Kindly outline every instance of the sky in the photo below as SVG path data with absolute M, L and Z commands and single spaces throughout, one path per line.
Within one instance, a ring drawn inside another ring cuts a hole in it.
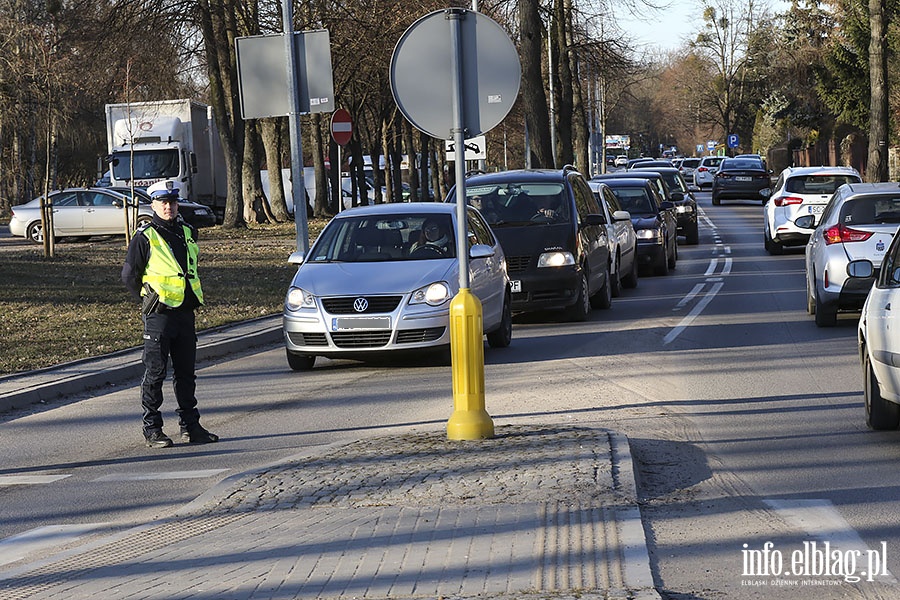
M 649 50 L 672 51 L 682 46 L 684 42 L 695 37 L 699 30 L 701 5 L 700 0 L 674 0 L 668 9 L 657 11 L 647 11 L 639 18 L 633 16 L 625 9 L 620 10 L 616 16 L 619 26 L 635 43 Z M 791 4 L 785 0 L 769 0 L 772 12 L 784 12 Z

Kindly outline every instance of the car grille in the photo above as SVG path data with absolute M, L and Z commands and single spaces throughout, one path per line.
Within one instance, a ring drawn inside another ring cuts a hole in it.
M 388 330 L 382 330 L 378 331 L 358 331 L 336 332 L 331 333 L 332 340 L 337 347 L 344 348 L 372 348 L 383 347 L 389 343 L 392 331 Z
M 400 344 L 407 343 L 420 343 L 433 341 L 440 338 L 445 332 L 446 327 L 434 327 L 430 328 L 419 329 L 399 331 L 397 337 L 396 343 Z
M 289 332 L 288 335 L 292 344 L 298 346 L 328 346 L 326 335 L 323 333 L 307 333 Z
M 529 266 L 532 257 L 525 255 L 527 256 L 516 256 L 512 257 L 508 256 L 506 257 L 507 269 L 508 273 L 512 273 L 525 271 Z
M 349 296 L 347 297 L 342 297 L 322 298 L 322 305 L 329 314 L 355 314 L 378 313 L 389 313 L 394 311 L 400 303 L 402 296 Z M 368 303 L 368 308 L 360 313 L 354 309 L 354 303 L 358 298 L 364 298 Z

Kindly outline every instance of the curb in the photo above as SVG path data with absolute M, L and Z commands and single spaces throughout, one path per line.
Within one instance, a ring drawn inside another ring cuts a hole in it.
M 143 370 L 140 347 L 96 357 L 83 359 L 48 368 L 0 378 L 0 412 L 24 408 L 30 405 L 47 402 L 66 396 L 79 394 L 107 386 L 115 385 L 141 377 Z M 277 343 L 282 340 L 281 314 L 198 332 L 197 363 L 244 351 L 255 347 Z

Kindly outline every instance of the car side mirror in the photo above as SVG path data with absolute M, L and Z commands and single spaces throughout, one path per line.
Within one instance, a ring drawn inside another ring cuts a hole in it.
M 469 250 L 469 257 L 472 259 L 488 258 L 489 257 L 494 256 L 495 252 L 492 246 L 484 244 L 474 244 Z
M 596 226 L 601 226 L 605 224 L 605 219 L 603 215 L 595 214 L 588 214 L 583 218 L 581 222 L 580 227 Z
M 804 215 L 795 219 L 794 223 L 798 228 L 805 229 L 815 229 L 815 215 Z
M 614 221 L 631 221 L 631 216 L 629 212 L 624 210 L 617 210 L 612 215 Z
M 872 262 L 867 259 L 861 259 L 859 260 L 855 260 L 848 263 L 846 269 L 847 275 L 852 278 L 870 278 L 874 276 L 874 267 Z
M 700 192 L 701 190 L 702 189 L 698 186 L 691 184 L 689 185 L 688 186 L 688 190 L 691 192 Z
M 681 202 L 684 200 L 684 196 L 683 192 L 677 191 L 676 192 L 672 192 L 670 195 L 670 200 L 674 202 Z
M 296 252 L 291 253 L 288 259 L 288 264 L 300 265 L 304 262 L 304 258 L 305 258 L 303 253 L 298 251 L 294 251 Z

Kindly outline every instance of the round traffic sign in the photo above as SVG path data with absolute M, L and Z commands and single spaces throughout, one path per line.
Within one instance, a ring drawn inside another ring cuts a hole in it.
M 393 52 L 390 68 L 391 89 L 399 110 L 415 127 L 437 139 L 454 140 L 454 82 L 462 88 L 462 124 L 467 138 L 475 137 L 493 128 L 504 119 L 518 96 L 521 68 L 516 48 L 502 27 L 484 14 L 462 9 L 443 9 L 432 12 L 413 23 L 400 38 Z M 456 82 L 452 58 L 453 37 L 451 11 L 459 18 L 459 60 L 461 68 L 461 81 Z
M 351 115 L 345 108 L 339 108 L 332 114 L 331 123 L 331 131 L 333 139 L 337 144 L 342 146 L 347 144 L 350 140 L 352 136 L 353 127 Z

